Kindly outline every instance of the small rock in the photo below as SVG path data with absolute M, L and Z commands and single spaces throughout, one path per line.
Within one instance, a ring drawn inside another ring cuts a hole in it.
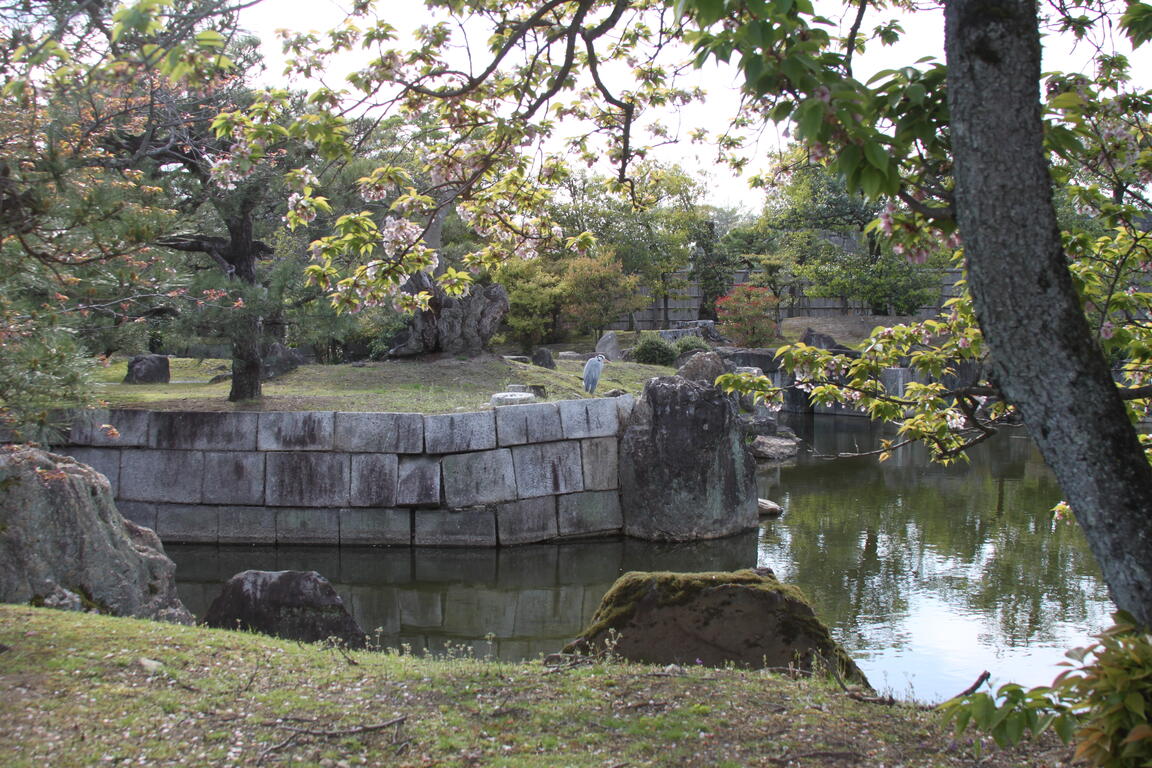
M 143 670 L 149 674 L 155 674 L 159 672 L 164 665 L 159 661 L 143 657 L 139 657 L 137 662 Z
M 779 504 L 767 499 L 760 498 L 758 501 L 758 512 L 760 517 L 770 517 L 775 518 L 781 516 L 784 510 Z
M 794 457 L 799 451 L 799 440 L 778 436 L 759 435 L 755 438 L 750 447 L 755 458 L 770 461 L 782 461 Z
M 75 593 L 63 588 L 58 585 L 54 585 L 52 592 L 43 598 L 43 606 L 61 610 L 82 612 L 84 609 L 83 601 L 81 597 Z
M 536 398 L 532 393 L 527 392 L 523 392 L 507 391 L 509 392 L 496 393 L 491 396 L 490 401 L 490 405 L 494 407 L 499 406 L 503 406 L 520 405 L 534 402 Z
M 545 347 L 541 347 L 534 350 L 531 357 L 531 363 L 537 366 L 555 370 L 556 367 L 551 350 Z
M 577 352 L 571 351 L 562 351 L 557 354 L 557 358 L 564 360 L 578 360 L 583 361 L 587 359 L 587 356 Z
M 521 355 L 504 355 L 503 359 L 511 362 L 515 362 L 527 364 L 531 364 L 531 360 L 529 357 Z

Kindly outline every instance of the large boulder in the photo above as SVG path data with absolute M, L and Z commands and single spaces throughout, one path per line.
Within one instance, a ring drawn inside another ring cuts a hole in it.
M 304 355 L 297 350 L 286 346 L 278 342 L 272 342 L 264 352 L 262 380 L 271 380 L 296 370 L 304 362 Z
M 156 533 L 124 519 L 115 507 L 107 477 L 69 457 L 26 446 L 3 446 L 0 453 L 0 545 L 0 602 L 62 603 L 60 598 L 68 593 L 81 597 L 85 608 L 113 615 L 191 623 L 192 617 L 178 599 L 174 578 L 175 565 L 165 554 Z
M 248 570 L 235 575 L 226 583 L 204 617 L 204 623 L 211 627 L 248 630 L 303 642 L 321 642 L 335 637 L 349 647 L 360 648 L 366 644 L 366 635 L 345 607 L 341 598 L 328 580 L 315 571 L 268 571 Z
M 673 376 L 650 379 L 632 413 L 620 443 L 620 472 L 621 506 L 625 510 L 624 533 L 635 538 L 674 541 L 716 538 L 751 529 L 757 525 L 755 461 L 745 447 L 742 431 L 732 401 L 715 387 Z
M 538 347 L 533 352 L 531 358 L 531 363 L 536 366 L 543 367 L 550 369 L 556 369 L 556 365 L 551 350 L 546 347 Z
M 594 351 L 598 354 L 603 354 L 610 361 L 621 361 L 623 358 L 623 354 L 616 331 L 608 331 L 599 338 Z
M 729 664 L 751 668 L 800 669 L 817 672 L 833 668 L 843 679 L 867 686 L 866 677 L 839 644 L 835 642 L 799 589 L 781 583 L 767 571 L 744 570 L 730 573 L 629 572 L 620 577 L 608 591 L 581 637 L 565 649 L 570 652 L 600 652 L 606 650 L 631 661 L 656 664 L 702 665 L 720 667 Z
M 170 382 L 170 365 L 169 358 L 163 355 L 148 354 L 134 356 L 128 363 L 127 370 L 123 383 L 130 384 L 152 384 L 159 383 L 166 384 Z

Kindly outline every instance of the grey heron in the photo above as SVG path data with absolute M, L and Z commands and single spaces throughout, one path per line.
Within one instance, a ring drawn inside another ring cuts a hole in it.
M 583 370 L 583 386 L 586 392 L 592 394 L 595 390 L 602 372 L 603 366 L 607 359 L 604 354 L 599 354 L 587 361 Z

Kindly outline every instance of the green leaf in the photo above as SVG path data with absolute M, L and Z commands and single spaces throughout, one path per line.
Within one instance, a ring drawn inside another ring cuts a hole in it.
M 702 27 L 710 26 L 724 16 L 725 8 L 725 0 L 690 0 L 686 5 L 695 8 L 697 21 Z
M 870 141 L 864 144 L 864 154 L 870 164 L 877 169 L 883 171 L 887 171 L 889 164 L 889 159 L 887 151 L 883 145 L 877 142 Z
M 1140 2 L 1130 2 L 1119 23 L 1121 28 L 1127 33 L 1134 47 L 1138 47 L 1152 39 L 1152 5 Z
M 1049 102 L 1049 106 L 1054 109 L 1060 109 L 1064 110 L 1077 108 L 1083 106 L 1085 102 L 1082 96 L 1078 93 L 1074 91 L 1065 91 L 1052 98 Z

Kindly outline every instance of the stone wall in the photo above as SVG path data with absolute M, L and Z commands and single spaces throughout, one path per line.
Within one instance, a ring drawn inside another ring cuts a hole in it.
M 107 475 L 123 516 L 154 529 L 166 543 L 209 543 L 467 546 L 502 546 L 618 532 L 622 526 L 618 478 L 618 436 L 635 403 L 630 396 L 498 407 L 490 411 L 429 415 L 389 413 L 304 412 L 154 412 L 139 410 L 87 411 L 75 416 L 66 444 L 57 448 Z M 104 424 L 114 426 L 119 435 L 110 436 Z

